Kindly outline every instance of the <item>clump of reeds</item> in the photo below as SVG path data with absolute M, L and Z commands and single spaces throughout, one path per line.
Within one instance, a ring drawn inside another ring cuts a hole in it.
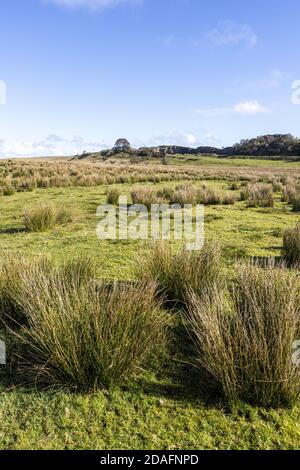
M 137 373 L 140 365 L 145 364 L 149 357 L 161 343 L 169 319 L 162 311 L 159 301 L 155 298 L 156 288 L 154 284 L 135 283 L 109 284 L 96 280 L 91 276 L 94 268 L 81 262 L 73 263 L 63 268 L 58 268 L 42 263 L 31 265 L 24 264 L 17 277 L 6 285 L 6 297 L 13 307 L 17 306 L 22 315 L 22 321 L 11 327 L 11 333 L 20 345 L 22 353 L 18 363 L 18 370 L 28 382 L 38 381 L 46 385 L 67 385 L 79 390 L 91 391 L 112 386 L 125 380 Z M 16 315 L 14 308 L 9 314 Z
M 214 285 L 218 285 L 221 290 L 223 281 L 223 272 L 221 258 L 221 248 L 216 242 L 206 243 L 202 249 L 197 251 L 187 251 L 186 248 L 182 248 L 177 252 L 173 252 L 169 244 L 165 242 L 157 242 L 153 246 L 149 253 L 140 257 L 137 264 L 136 271 L 137 277 L 147 282 L 155 282 L 157 285 L 158 296 L 164 300 L 167 305 L 185 307 L 187 300 L 187 293 L 192 289 L 204 295 L 207 292 L 211 291 Z
M 297 224 L 296 226 L 285 230 L 283 236 L 283 243 L 282 254 L 284 259 L 288 265 L 293 265 L 300 266 L 300 224 Z
M 132 189 L 131 193 L 132 203 L 135 204 L 140 204 L 146 206 L 148 210 L 149 209 L 151 208 L 151 205 L 158 204 L 162 204 L 167 202 L 163 199 L 164 198 L 158 196 L 157 192 L 154 188 L 144 187 L 138 187 L 133 189 Z
M 248 184 L 246 188 L 241 191 L 241 200 L 247 201 L 248 207 L 274 207 L 274 200 L 272 188 L 271 186 L 266 184 L 260 183 L 256 183 L 254 184 Z
M 299 283 L 296 275 L 287 272 L 282 268 L 275 268 L 271 265 L 263 269 L 253 266 L 242 266 L 238 268 L 235 281 L 227 292 L 216 288 L 213 296 L 199 297 L 196 291 L 191 292 L 188 312 L 186 316 L 186 327 L 193 340 L 195 348 L 194 362 L 206 378 L 207 383 L 230 402 L 241 400 L 264 406 L 278 406 L 293 403 L 299 395 L 300 387 L 299 366 L 292 361 L 293 345 L 299 334 Z
M 4 186 L 3 189 L 3 195 L 6 196 L 11 196 L 15 194 L 15 188 L 12 186 Z
M 107 203 L 112 205 L 116 205 L 118 204 L 120 195 L 121 195 L 120 191 L 116 188 L 112 187 L 113 188 L 108 188 L 107 195 Z
M 71 221 L 72 220 L 72 216 L 71 212 L 67 209 L 62 207 L 56 206 L 50 203 L 46 203 L 26 208 L 25 207 L 23 215 L 25 228 L 30 231 L 35 232 L 42 232 L 55 227 L 57 225 L 61 225 Z

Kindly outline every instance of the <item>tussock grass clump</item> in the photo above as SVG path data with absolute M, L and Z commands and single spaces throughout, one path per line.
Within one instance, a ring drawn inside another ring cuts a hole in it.
M 172 201 L 174 196 L 174 189 L 170 187 L 165 187 L 163 188 L 157 192 L 158 197 L 159 197 L 167 201 Z
M 0 320 L 5 324 L 9 324 L 13 328 L 17 328 L 21 325 L 24 325 L 27 321 L 25 312 L 19 300 L 22 290 L 24 277 L 22 273 L 26 272 L 29 277 L 38 268 L 38 263 L 45 263 L 46 263 L 46 259 L 41 259 L 37 262 L 28 258 L 20 257 L 13 257 L 9 256 L 1 260 L 0 269 Z
M 55 227 L 57 224 L 61 225 L 71 221 L 72 217 L 70 211 L 62 207 L 58 207 L 54 205 L 49 203 L 50 204 L 43 204 L 31 207 L 32 208 L 25 208 L 23 216 L 24 218 L 24 224 L 27 230 L 34 232 L 42 232 Z
M 282 254 L 284 259 L 289 266 L 294 265 L 300 266 L 300 224 L 298 224 L 294 227 L 285 230 L 283 236 L 283 243 Z
M 12 186 L 7 186 L 3 187 L 3 195 L 6 196 L 11 196 L 15 194 L 15 188 Z
M 292 204 L 292 208 L 294 212 L 300 212 L 300 193 L 298 193 L 296 197 L 293 199 Z
M 297 195 L 297 190 L 295 185 L 286 185 L 288 186 L 284 186 L 282 192 L 282 202 L 286 202 L 290 204 L 292 204 L 292 203 L 294 199 Z
M 274 200 L 272 187 L 266 184 L 257 183 L 255 184 L 248 184 L 245 190 L 241 191 L 241 200 L 248 201 L 248 207 L 274 207 Z
M 198 203 L 198 194 L 197 190 L 193 185 L 189 184 L 183 184 L 178 186 L 177 186 L 174 191 L 170 200 L 171 204 L 178 204 L 182 206 L 186 204 L 190 204 L 194 205 Z
M 223 203 L 223 199 L 221 193 L 211 188 L 208 188 L 204 186 L 198 190 L 198 202 L 205 205 L 219 205 Z
M 203 184 L 198 188 L 190 184 L 186 184 L 177 186 L 175 190 L 172 194 L 170 200 L 171 204 L 179 204 L 182 206 L 186 204 L 193 204 L 191 205 L 200 204 L 208 205 L 235 204 L 235 197 L 229 194 L 223 195 L 218 191 Z
M 120 195 L 121 195 L 120 191 L 116 188 L 108 188 L 107 195 L 107 204 L 116 205 L 118 204 Z
M 63 225 L 68 223 L 72 221 L 73 215 L 72 217 L 72 213 L 69 209 L 61 207 L 56 207 L 56 224 L 61 225 Z
M 282 193 L 282 201 L 287 203 L 291 205 L 294 212 L 300 212 L 300 189 L 299 185 L 287 185 L 284 189 Z
M 236 181 L 232 182 L 229 186 L 229 188 L 231 191 L 235 191 L 240 189 L 240 183 Z
M 160 304 L 155 298 L 156 286 L 147 284 L 116 284 L 108 285 L 89 278 L 90 271 L 82 263 L 69 265 L 67 269 L 45 269 L 40 264 L 36 269 L 24 270 L 20 273 L 20 288 L 11 288 L 10 296 L 14 303 L 20 307 L 24 313 L 26 320 L 21 328 L 11 330 L 22 347 L 22 355 L 19 365 L 19 369 L 28 381 L 39 381 L 45 384 L 67 385 L 79 390 L 90 391 L 108 387 L 123 381 L 133 375 L 162 341 L 168 320 L 166 315 L 161 311 Z M 82 282 L 82 272 L 89 273 Z
M 299 336 L 299 286 L 297 276 L 289 273 L 282 268 L 278 269 L 269 266 L 264 270 L 254 266 L 240 266 L 237 271 L 236 281 L 226 294 L 216 288 L 213 296 L 199 298 L 195 291 L 191 293 L 189 308 L 186 314 L 186 327 L 193 340 L 195 348 L 195 363 L 203 373 L 207 382 L 230 402 L 241 400 L 264 406 L 277 406 L 290 404 L 299 397 L 300 385 L 299 367 L 292 362 L 293 343 Z
M 236 202 L 236 197 L 232 194 L 225 194 L 222 199 L 222 204 L 225 205 L 234 205 Z
M 0 267 L 0 320 L 5 324 L 9 324 L 11 328 L 15 329 L 28 324 L 28 316 L 24 304 L 22 296 L 26 290 L 26 286 L 29 278 L 37 279 L 40 276 L 45 276 L 45 272 L 54 279 L 63 279 L 64 285 L 70 285 L 78 287 L 86 285 L 96 278 L 97 272 L 95 261 L 87 257 L 80 257 L 72 260 L 68 260 L 58 266 L 54 265 L 48 257 L 40 257 L 31 259 L 26 257 L 8 256 L 1 260 Z
M 159 197 L 155 189 L 147 187 L 137 187 L 131 191 L 131 196 L 133 205 L 134 204 L 140 204 L 145 206 L 149 209 L 150 209 L 152 204 L 161 204 L 166 203 L 166 199 L 165 201 L 162 197 Z
M 85 257 L 82 256 L 77 258 L 66 261 L 57 267 L 51 268 L 57 273 L 56 276 L 64 278 L 64 283 L 78 287 L 88 285 L 89 283 L 97 278 L 97 265 L 94 259 L 85 256 Z
M 157 285 L 157 292 L 159 296 L 168 306 L 178 306 L 185 307 L 187 300 L 187 294 L 191 288 L 202 295 L 211 290 L 214 285 L 219 285 L 220 290 L 222 287 L 223 279 L 221 257 L 221 247 L 215 242 L 207 243 L 200 251 L 187 251 L 184 247 L 176 253 L 172 252 L 170 245 L 166 243 L 159 242 L 154 244 L 152 249 L 147 255 L 143 255 L 138 261 L 136 271 L 137 277 L 147 282 L 155 282 Z
M 275 193 L 281 193 L 284 189 L 284 185 L 278 180 L 274 179 L 272 182 L 272 186 L 274 194 Z

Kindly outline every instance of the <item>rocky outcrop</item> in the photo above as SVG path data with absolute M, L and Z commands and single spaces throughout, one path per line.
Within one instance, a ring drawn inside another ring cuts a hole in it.
M 93 154 L 85 154 L 74 157 L 78 159 L 89 158 L 108 158 L 112 156 L 123 155 L 127 155 L 132 157 L 153 158 L 160 158 L 165 159 L 167 155 L 199 155 L 204 154 L 221 156 L 225 157 L 232 156 L 240 156 L 275 157 L 279 158 L 292 156 L 296 157 L 300 157 L 300 140 L 289 134 L 277 134 L 273 135 L 265 135 L 252 139 L 244 140 L 233 146 L 220 149 L 215 147 L 203 146 L 195 148 L 173 145 L 150 147 L 144 147 L 137 149 L 132 148 L 126 139 L 119 139 L 114 148 Z

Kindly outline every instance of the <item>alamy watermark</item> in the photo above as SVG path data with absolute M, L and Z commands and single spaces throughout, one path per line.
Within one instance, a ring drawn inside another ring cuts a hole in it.
M 6 346 L 4 341 L 0 340 L 0 365 L 5 365 L 6 363 Z
M 204 206 L 199 204 L 195 205 L 187 204 L 183 206 L 176 204 L 172 205 L 164 204 L 152 204 L 149 208 L 142 204 L 137 204 L 129 205 L 128 200 L 126 196 L 120 196 L 118 207 L 109 204 L 98 206 L 96 215 L 101 219 L 97 225 L 96 232 L 98 238 L 102 240 L 180 240 L 186 241 L 186 247 L 188 251 L 199 250 L 204 246 Z
M 294 105 L 300 105 L 300 80 L 295 80 L 292 84 L 292 90 L 294 90 L 292 94 L 291 100 Z
M 297 366 L 300 366 L 300 340 L 296 340 L 298 341 L 294 341 L 293 346 L 292 363 Z
M 6 83 L 4 81 L 0 80 L 0 105 L 5 105 L 6 103 Z

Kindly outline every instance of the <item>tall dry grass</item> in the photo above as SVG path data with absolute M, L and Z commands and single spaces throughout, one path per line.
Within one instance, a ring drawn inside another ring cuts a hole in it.
M 44 265 L 43 269 L 48 269 L 48 262 L 46 258 L 40 258 L 38 261 L 20 256 L 7 256 L 1 259 L 0 268 L 0 319 L 2 324 L 8 325 L 12 328 L 16 329 L 23 325 L 27 324 L 27 320 L 26 313 L 19 299 L 23 290 L 24 277 L 22 273 L 26 272 L 29 277 L 37 270 L 40 269 L 39 264 Z
M 6 186 L 12 187 L 16 191 L 31 191 L 37 188 L 64 187 L 76 186 L 85 187 L 92 187 L 100 185 L 123 184 L 132 184 L 146 182 L 156 183 L 174 181 L 201 181 L 220 180 L 242 184 L 253 183 L 258 181 L 272 184 L 277 181 L 284 184 L 299 184 L 300 174 L 297 169 L 293 168 L 292 173 L 289 169 L 277 168 L 268 169 L 264 168 L 250 168 L 245 169 L 237 167 L 218 166 L 212 167 L 189 164 L 183 165 L 160 165 L 147 163 L 143 164 L 133 164 L 129 161 L 125 164 L 117 159 L 111 159 L 104 161 L 100 159 L 88 160 L 71 160 L 59 159 L 27 160 L 23 159 L 22 162 L 17 160 L 6 160 L 0 162 L 0 194 Z
M 134 204 L 140 204 L 146 206 L 149 210 L 151 207 L 151 205 L 158 204 L 162 204 L 166 203 L 166 200 L 159 196 L 157 192 L 154 188 L 144 187 L 138 187 L 131 190 L 131 196 L 133 205 Z
M 45 269 L 43 264 L 37 264 L 35 268 L 23 266 L 18 279 L 22 281 L 17 286 L 8 284 L 6 288 L 12 305 L 18 305 L 26 320 L 19 328 L 11 328 L 11 332 L 23 349 L 22 356 L 19 362 L 19 369 L 29 382 L 36 381 L 51 385 L 67 385 L 79 390 L 90 391 L 108 387 L 121 382 L 134 375 L 161 343 L 168 320 L 155 296 L 156 288 L 153 284 L 120 285 L 116 283 L 108 285 L 89 277 L 89 267 L 78 265 L 69 265 L 67 270 L 55 269 Z M 86 276 L 83 281 L 81 274 L 84 270 Z
M 168 305 L 186 308 L 187 294 L 191 288 L 204 296 L 208 292 L 217 284 L 221 290 L 223 282 L 223 271 L 221 257 L 221 248 L 216 242 L 206 243 L 202 249 L 197 251 L 188 251 L 182 247 L 178 252 L 174 253 L 170 245 L 165 242 L 156 242 L 148 253 L 139 257 L 136 268 L 136 276 L 145 282 L 156 283 L 159 297 Z
M 191 184 L 181 184 L 176 187 L 175 190 L 171 196 L 170 202 L 173 204 L 178 204 L 182 206 L 186 204 L 190 204 L 194 205 L 198 203 L 198 192 L 196 188 Z
M 300 266 L 300 224 L 297 224 L 296 226 L 285 230 L 283 236 L 283 243 L 282 254 L 284 259 L 289 266 Z
M 120 191 L 116 188 L 111 187 L 113 188 L 108 188 L 107 195 L 107 204 L 116 205 L 118 204 L 120 195 L 121 195 Z
M 248 184 L 246 188 L 241 191 L 241 200 L 247 201 L 248 207 L 273 207 L 274 205 L 273 189 L 270 185 L 259 183 L 254 184 Z
M 279 406 L 293 403 L 299 395 L 300 389 L 299 367 L 292 362 L 293 342 L 299 338 L 300 317 L 299 304 L 299 281 L 295 274 L 288 273 L 285 269 L 269 266 L 264 270 L 254 266 L 240 266 L 237 271 L 236 281 L 225 293 L 216 288 L 213 296 L 199 298 L 196 291 L 191 292 L 189 307 L 186 317 L 186 326 L 195 346 L 195 364 L 202 372 L 210 385 L 230 402 L 241 400 L 264 406 Z
M 296 182 L 292 182 L 287 184 L 284 188 L 282 192 L 282 201 L 287 203 L 291 205 L 294 212 L 299 212 L 300 210 L 300 189 L 299 184 L 294 183 Z
M 67 209 L 62 207 L 56 206 L 50 203 L 42 204 L 30 207 L 24 209 L 23 215 L 25 228 L 32 232 L 42 232 L 53 228 L 57 225 L 64 224 L 72 220 L 72 216 L 71 212 Z
M 29 319 L 22 299 L 28 280 L 38 278 L 40 272 L 42 276 L 47 274 L 58 282 L 62 278 L 65 285 L 71 285 L 78 288 L 89 284 L 92 280 L 97 278 L 97 265 L 93 259 L 86 257 L 79 257 L 75 259 L 67 260 L 58 265 L 53 264 L 49 258 L 45 257 L 30 258 L 22 256 L 6 256 L 1 259 L 0 266 L 0 321 L 14 329 L 18 329 L 23 326 L 28 324 Z
M 15 188 L 13 186 L 7 185 L 8 186 L 4 186 L 2 190 L 4 196 L 11 196 L 15 194 Z

